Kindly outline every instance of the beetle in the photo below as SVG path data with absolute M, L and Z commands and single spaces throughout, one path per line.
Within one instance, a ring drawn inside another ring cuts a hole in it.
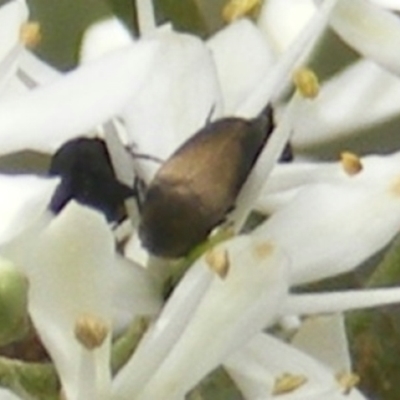
M 135 195 L 135 190 L 125 185 L 118 181 L 114 173 L 109 155 L 104 141 L 98 138 L 88 138 L 80 137 L 67 142 L 59 148 L 52 158 L 48 175 L 61 177 L 61 182 L 57 188 L 51 200 L 50 208 L 53 212 L 57 213 L 67 204 L 69 200 L 74 199 L 83 204 L 96 208 L 103 212 L 109 221 L 120 221 L 124 216 L 123 206 L 124 200 Z
M 53 156 L 49 174 L 60 175 L 62 179 L 51 201 L 50 208 L 55 212 L 59 212 L 72 197 L 82 203 L 98 209 L 104 213 L 109 221 L 120 221 L 125 215 L 123 211 L 123 202 L 130 197 L 136 197 L 141 215 L 139 227 L 139 236 L 143 245 L 152 254 L 167 258 L 177 258 L 183 256 L 191 249 L 206 239 L 212 229 L 223 222 L 228 212 L 233 209 L 235 201 L 255 162 L 273 129 L 272 107 L 267 107 L 258 117 L 252 120 L 231 117 L 209 123 L 190 138 L 163 163 L 141 198 L 143 190 L 137 187 L 130 188 L 118 181 L 114 173 L 105 143 L 101 139 L 78 138 L 65 143 Z M 281 161 L 289 161 L 292 157 L 290 145 L 287 145 L 281 157 Z
M 167 258 L 177 258 L 185 255 L 192 248 L 205 240 L 211 231 L 225 219 L 227 213 L 234 207 L 235 201 L 257 158 L 273 129 L 272 107 L 267 107 L 259 117 L 252 120 L 231 117 L 218 120 L 208 124 L 185 142 L 159 169 L 147 189 L 141 209 L 141 220 L 139 226 L 139 236 L 144 247 L 154 255 Z

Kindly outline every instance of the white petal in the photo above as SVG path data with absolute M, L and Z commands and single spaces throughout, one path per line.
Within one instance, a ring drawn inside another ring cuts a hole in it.
M 292 283 L 302 283 L 338 274 L 352 269 L 386 245 L 400 229 L 400 198 L 397 193 L 400 168 L 400 153 L 390 156 L 364 158 L 363 163 L 364 167 L 363 171 L 341 183 L 307 185 L 288 205 L 277 212 L 262 226 L 254 232 L 257 235 L 277 241 L 288 253 L 292 260 L 291 279 Z
M 374 307 L 396 303 L 400 302 L 400 289 L 387 288 L 387 289 L 360 290 L 354 291 L 351 290 L 333 293 L 298 295 L 289 296 L 283 310 L 284 313 L 294 314 L 308 314 L 327 313 L 351 310 L 355 310 L 370 307 Z
M 123 115 L 129 132 L 129 141 L 136 153 L 144 154 L 164 159 L 168 158 L 176 148 L 205 124 L 212 111 L 218 115 L 220 107 L 220 95 L 215 67 L 209 51 L 203 42 L 194 36 L 175 33 L 164 29 L 154 34 L 154 39 L 159 43 L 160 51 L 155 61 L 158 68 L 152 71 L 151 77 L 141 91 L 140 95 L 134 97 L 132 102 L 125 110 Z M 145 179 L 149 180 L 160 165 L 152 161 L 145 161 L 138 159 L 138 163 L 145 164 Z
M 90 351 L 82 348 L 79 363 L 79 367 L 75 384 L 76 400 L 84 400 L 91 399 L 106 400 L 110 399 L 110 383 L 111 381 L 109 365 L 110 361 L 109 356 L 111 350 L 110 335 L 108 337 L 100 348 Z
M 215 61 L 224 101 L 224 115 L 231 115 L 242 100 L 249 96 L 251 92 L 255 89 L 274 61 L 274 57 L 270 48 L 258 29 L 249 20 L 243 19 L 230 24 L 208 40 L 207 45 L 211 50 Z
M 381 6 L 382 7 L 389 9 L 400 11 L 400 3 L 397 1 L 399 0 L 369 0 L 376 4 Z
M 21 25 L 28 19 L 28 11 L 26 3 L 24 0 L 14 0 L 7 3 L 0 8 L 0 61 L 19 43 Z
M 127 149 L 122 140 L 126 132 L 116 118 L 103 125 L 103 134 L 102 136 L 105 142 L 110 159 L 116 178 L 122 183 L 130 187 L 134 185 L 136 175 L 134 159 Z M 137 221 L 139 218 L 137 207 L 137 202 L 135 198 L 130 198 L 124 201 L 129 218 L 132 223 L 128 225 L 130 230 L 137 228 L 131 224 Z
M 110 118 L 120 111 L 126 102 L 138 92 L 144 81 L 152 72 L 154 65 L 152 61 L 158 47 L 152 40 L 136 44 L 125 50 L 117 51 L 102 59 L 68 74 L 52 84 L 32 91 L 25 95 L 5 101 L 0 102 L 0 121 L 1 143 L 0 150 L 1 154 L 28 148 L 45 151 L 53 151 L 61 145 L 64 141 L 82 134 Z
M 18 96 L 22 94 L 24 94 L 29 90 L 26 86 L 24 82 L 23 82 L 14 75 L 12 73 L 6 80 L 1 83 L 0 84 L 0 100 L 1 102 L 3 98 L 9 98 L 13 96 Z
M 245 343 L 265 326 L 274 320 L 280 303 L 286 294 L 286 258 L 271 242 L 255 243 L 248 237 L 239 237 L 216 247 L 218 251 L 226 248 L 230 262 L 229 270 L 226 278 L 215 277 L 177 342 L 143 390 L 136 398 L 141 400 L 165 397 L 169 399 L 179 398 L 192 388 L 198 381 L 222 362 L 225 357 Z
M 258 24 L 260 28 L 266 35 L 269 40 L 273 45 L 275 50 L 279 53 L 284 52 L 296 38 L 315 13 L 316 9 L 313 0 L 270 0 L 264 3 L 258 20 Z
M 133 39 L 128 30 L 118 18 L 113 17 L 108 19 L 98 22 L 90 26 L 85 32 L 82 41 L 80 52 L 80 63 L 85 63 L 89 61 L 94 60 L 106 54 L 111 51 L 130 45 L 132 43 Z
M 305 146 L 334 139 L 341 136 L 345 136 L 354 131 L 365 128 L 392 118 L 400 113 L 400 80 L 371 61 L 363 60 L 352 65 L 324 84 L 317 98 L 303 103 L 299 109 L 294 128 L 293 142 L 294 146 Z
M 312 48 L 325 28 L 330 14 L 336 4 L 337 0 L 326 0 L 318 11 L 297 37 L 288 50 L 287 50 L 259 84 L 259 89 L 254 91 L 248 98 L 241 102 L 235 113 L 236 115 L 248 118 L 252 118 L 260 113 L 271 99 L 273 95 L 278 95 L 277 91 L 282 89 L 288 82 L 293 69 L 306 59 Z
M 349 178 L 342 166 L 339 162 L 292 162 L 294 163 L 277 164 L 274 168 L 265 187 L 265 193 L 278 193 L 287 190 L 295 189 L 310 183 L 324 183 L 336 181 L 342 181 Z
M 239 232 L 262 192 L 263 187 L 272 169 L 278 160 L 289 140 L 293 124 L 293 114 L 295 114 L 299 104 L 304 100 L 296 93 L 289 103 L 280 122 L 273 131 L 266 144 L 258 157 L 254 166 L 242 188 L 236 200 L 235 209 L 230 216 L 234 221 L 235 230 Z
M 9 85 L 17 69 L 18 64 L 20 56 L 22 52 L 23 48 L 20 44 L 11 49 L 10 52 L 1 60 L 0 58 L 0 99 L 6 96 L 9 91 L 7 86 Z
M 124 256 L 129 259 L 141 265 L 148 265 L 149 258 L 150 256 L 147 250 L 144 248 L 138 235 L 132 235 L 128 241 L 124 248 Z
M 148 331 L 135 352 L 133 356 L 116 377 L 114 381 L 114 390 L 115 394 L 123 398 L 129 394 L 130 398 L 135 396 L 151 378 L 155 371 L 165 358 L 177 341 L 182 332 L 212 281 L 213 276 L 210 270 L 204 265 L 204 261 L 200 261 L 188 271 L 183 279 L 175 290 L 165 306 L 160 316 L 153 327 Z
M 49 352 L 57 368 L 67 397 L 71 399 L 78 399 L 78 393 L 82 388 L 82 383 L 87 387 L 89 378 L 80 371 L 81 362 L 91 365 L 102 376 L 108 376 L 109 339 L 89 355 L 74 337 L 74 328 L 76 320 L 84 314 L 95 315 L 110 324 L 111 315 L 111 285 L 114 248 L 113 237 L 103 216 L 97 212 L 72 202 L 42 231 L 31 233 L 29 241 L 26 234 L 23 241 L 15 241 L 14 246 L 8 249 L 6 255 L 23 269 L 28 278 L 30 287 L 28 300 L 30 314 L 34 324 L 46 348 Z M 108 382 L 97 382 L 97 377 L 93 376 L 96 382 L 90 381 L 94 388 L 100 390 Z M 100 358 L 103 362 L 97 364 Z
M 276 397 L 271 395 L 276 379 L 286 373 L 305 376 L 308 381 L 292 393 L 277 395 L 276 398 L 295 400 L 340 399 L 353 398 L 341 394 L 341 389 L 335 380 L 333 371 L 308 355 L 276 339 L 264 334 L 259 334 L 245 347 L 229 358 L 225 364 L 229 373 L 247 398 L 258 400 Z
M 19 63 L 19 70 L 28 77 L 31 81 L 31 85 L 32 87 L 45 85 L 57 80 L 63 75 L 58 71 L 38 58 L 35 54 L 25 49 L 20 56 Z
M 0 244 L 12 239 L 39 219 L 46 209 L 54 192 L 60 180 L 54 178 L 50 179 L 33 176 L 14 176 L 0 175 L 0 191 L 2 194 L 0 201 L 0 218 L 2 222 L 0 228 Z
M 131 262 L 119 256 L 114 263 L 112 284 L 113 286 L 113 320 L 114 318 L 113 328 L 119 330 L 132 322 L 135 316 L 148 315 L 154 315 L 161 310 L 162 301 L 158 289 L 154 281 L 146 270 Z
M 8 71 L 0 84 L 0 98 L 4 97 L 5 99 L 8 97 L 24 94 L 31 89 L 50 83 L 60 78 L 62 74 L 49 65 L 39 59 L 39 58 L 29 51 L 21 46 L 5 59 L 0 67 L 0 71 L 4 68 L 8 69 Z M 0 72 L 0 77 L 2 73 Z
M 342 314 L 336 314 L 332 315 L 325 315 L 312 317 L 305 320 L 300 329 L 294 336 L 291 341 L 294 346 L 310 355 L 328 367 L 333 371 L 342 372 L 351 372 L 351 364 L 343 316 Z
M 291 163 L 277 163 L 274 167 L 264 186 L 255 206 L 256 209 L 266 214 L 272 214 L 292 201 L 299 192 L 304 186 L 315 183 L 340 183 L 344 181 L 348 181 L 349 177 L 340 162 L 293 162 Z
M 143 35 L 150 33 L 156 29 L 157 25 L 156 21 L 153 1 L 143 0 L 137 0 L 135 6 L 136 4 L 136 9 L 139 28 L 140 34 Z
M 18 59 L 23 49 L 23 45 L 20 40 L 20 33 L 22 24 L 28 19 L 28 11 L 26 3 L 24 0 L 15 0 L 3 5 L 0 9 L 0 96 L 3 96 L 6 86 L 10 78 L 16 70 Z
M 400 19 L 393 13 L 383 9 L 367 0 L 339 0 L 338 4 L 331 16 L 330 23 L 333 28 L 339 35 L 345 41 L 364 56 L 372 59 L 393 73 L 400 74 L 400 57 L 398 51 L 398 46 L 400 42 Z
M 6 389 L 0 389 L 0 400 L 20 400 L 22 399 L 10 391 Z

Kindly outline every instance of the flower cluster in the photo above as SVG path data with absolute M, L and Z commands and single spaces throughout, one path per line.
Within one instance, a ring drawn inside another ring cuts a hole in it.
M 0 333 L 1 345 L 15 340 L 28 323 L 27 313 L 53 364 L 13 367 L 13 379 L 1 383 L 0 400 L 57 398 L 59 390 L 67 400 L 181 400 L 210 373 L 222 365 L 245 399 L 364 399 L 352 370 L 342 312 L 400 302 L 400 289 L 393 288 L 297 293 L 296 287 L 353 270 L 391 242 L 400 228 L 400 154 L 394 145 L 386 155 L 378 155 L 359 138 L 365 157 L 344 151 L 339 161 L 323 162 L 318 159 L 319 151 L 336 140 L 342 147 L 358 133 L 394 119 L 400 112 L 400 61 L 396 45 L 400 42 L 399 3 L 395 0 L 270 0 L 261 7 L 256 21 L 243 16 L 258 2 L 232 0 L 223 12 L 228 24 L 205 41 L 190 34 L 176 32 L 170 24 L 156 26 L 151 0 L 136 0 L 140 35 L 134 38 L 115 17 L 89 27 L 82 41 L 79 67 L 63 75 L 36 57 L 29 48 L 38 38 L 37 25 L 28 22 L 29 14 L 25 0 L 11 0 L 0 8 L 0 155 L 5 156 L 27 150 L 53 154 L 65 141 L 82 136 L 104 138 L 118 179 L 131 186 L 136 175 L 148 185 L 160 166 L 154 159 L 167 160 L 180 145 L 207 123 L 229 115 L 249 119 L 259 115 L 268 103 L 273 105 L 276 126 L 242 189 L 230 217 L 234 232 L 198 256 L 173 287 L 166 301 L 162 294 L 178 263 L 152 257 L 141 247 L 137 232 L 137 216 L 131 206 L 128 237 L 116 248 L 116 231 L 100 212 L 71 200 L 57 216 L 47 209 L 61 179 L 37 175 L 0 175 L 0 249 L 1 309 L 7 317 Z M 304 69 L 323 52 L 327 31 L 340 38 L 342 46 L 353 49 L 353 60 L 319 83 L 318 68 Z M 38 376 L 55 368 L 60 385 L 41 390 L 14 377 L 30 368 Z M 117 367 L 118 352 L 131 333 L 132 323 L 145 315 L 148 326 L 134 351 L 125 352 Z M 269 217 L 248 233 L 239 233 L 254 210 Z M 289 140 L 296 155 L 294 162 L 282 164 L 276 162 Z M 125 148 L 147 157 L 131 157 Z M 8 361 L 0 359 L 1 368 L 7 372 Z

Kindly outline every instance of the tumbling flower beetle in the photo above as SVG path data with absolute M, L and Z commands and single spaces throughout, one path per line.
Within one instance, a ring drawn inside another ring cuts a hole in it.
M 123 205 L 126 198 L 131 197 L 135 194 L 134 190 L 121 183 L 116 179 L 106 147 L 105 143 L 100 139 L 82 138 L 78 138 L 65 143 L 53 156 L 50 168 L 49 175 L 57 175 L 61 176 L 61 182 L 56 191 L 51 201 L 50 207 L 52 211 L 58 212 L 65 206 L 67 202 L 73 198 L 83 204 L 91 206 L 102 211 L 110 221 L 119 220 L 123 217 Z
M 184 143 L 160 168 L 147 190 L 142 209 L 139 235 L 144 246 L 154 255 L 170 258 L 183 256 L 193 247 L 206 239 L 211 230 L 223 221 L 226 215 L 234 206 L 235 200 L 248 176 L 259 154 L 273 129 L 272 109 L 268 107 L 259 117 L 253 120 L 247 120 L 239 118 L 227 118 L 216 121 L 207 125 Z
M 50 170 L 50 175 L 61 175 L 62 180 L 51 202 L 51 209 L 57 212 L 72 198 L 84 204 L 100 209 L 110 221 L 121 220 L 124 200 L 135 195 L 139 203 L 141 215 L 139 230 L 139 236 L 144 246 L 154 255 L 169 258 L 175 258 L 183 256 L 192 248 L 206 239 L 212 229 L 222 222 L 229 211 L 233 209 L 235 201 L 255 162 L 273 129 L 272 107 L 267 107 L 259 117 L 252 120 L 237 118 L 225 118 L 208 124 L 185 142 L 160 168 L 145 191 L 144 199 L 140 201 L 139 191 L 136 187 L 131 188 L 119 182 L 115 177 L 105 143 L 99 139 L 78 138 L 65 143 L 54 155 Z M 287 146 L 280 159 L 286 161 L 291 159 L 290 146 Z

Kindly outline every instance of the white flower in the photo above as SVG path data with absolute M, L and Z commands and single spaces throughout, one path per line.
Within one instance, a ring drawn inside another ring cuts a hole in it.
M 344 63 L 340 71 L 321 84 L 320 94 L 314 101 L 301 103 L 294 124 L 293 144 L 301 149 L 348 136 L 358 131 L 378 125 L 376 129 L 378 135 L 380 123 L 394 119 L 399 113 L 399 82 L 397 78 L 400 64 L 397 56 L 396 45 L 400 37 L 400 20 L 396 14 L 384 8 L 396 9 L 396 5 L 391 2 L 367 0 L 339 1 L 329 21 L 331 27 L 342 39 L 365 58 L 357 60 L 350 65 Z M 266 34 L 266 38 L 279 53 L 283 52 L 293 41 L 299 31 L 317 10 L 315 2 L 311 0 L 299 1 L 290 1 L 274 0 L 265 3 L 258 25 Z M 331 63 L 340 63 L 340 47 L 336 47 Z
M 373 127 L 377 124 L 376 132 L 381 124 L 395 118 L 399 113 L 398 100 L 400 96 L 400 86 L 399 79 L 369 60 L 363 59 L 352 64 L 322 85 L 319 97 L 312 102 L 304 102 L 299 110 L 293 138 L 293 143 L 298 146 L 305 147 L 348 136 L 355 132 Z
M 399 153 L 390 156 L 378 157 L 371 156 L 361 160 L 363 170 L 355 175 L 346 174 L 341 163 L 319 167 L 316 163 L 313 171 L 305 165 L 299 165 L 299 169 L 291 174 L 284 166 L 278 168 L 275 178 L 282 177 L 280 183 L 286 186 L 291 179 L 293 187 L 285 186 L 290 200 L 284 199 L 282 206 L 278 206 L 278 210 L 262 227 L 258 228 L 258 234 L 263 237 L 270 236 L 278 240 L 290 253 L 293 259 L 293 282 L 302 283 L 345 272 L 357 265 L 382 248 L 397 234 L 400 221 L 400 203 L 397 189 L 400 175 L 400 162 Z M 289 226 L 285 224 L 286 220 L 296 221 Z M 268 195 L 263 198 L 268 202 Z M 284 196 L 281 190 L 280 197 Z M 271 185 L 275 180 L 271 179 Z
M 40 25 L 36 23 L 27 21 L 29 14 L 26 2 L 23 0 L 13 0 L 2 6 L 0 11 L 1 25 L 0 62 L 0 102 L 10 96 L 15 96 L 22 94 L 38 85 L 46 84 L 59 77 L 59 73 L 53 68 L 39 60 L 28 48 L 34 47 L 37 41 L 40 40 Z
M 261 79 L 265 77 L 266 73 L 272 66 L 275 61 L 275 57 L 267 41 L 263 38 L 262 34 L 250 20 L 244 19 L 240 19 L 214 35 L 207 41 L 207 45 L 211 50 L 216 66 L 223 99 L 224 114 L 229 115 L 235 112 L 241 102 L 249 96 L 257 87 Z M 235 51 L 232 51 L 232 43 L 235 43 Z
M 342 318 L 338 315 L 334 316 L 313 318 L 306 321 L 293 340 L 295 347 L 300 348 L 302 352 L 291 346 L 286 345 L 281 341 L 265 334 L 259 334 L 250 341 L 248 345 L 230 357 L 225 364 L 228 371 L 247 398 L 257 399 L 268 398 L 307 399 L 316 399 L 320 398 L 329 399 L 364 399 L 361 393 L 353 389 L 347 393 L 345 387 L 341 387 L 334 374 L 340 371 L 350 373 L 347 347 Z M 286 385 L 278 380 L 286 375 L 293 380 L 287 379 Z M 314 359 L 305 353 L 313 354 Z
M 22 0 L 16 0 L 2 6 L 0 14 L 0 21 L 1 29 L 0 33 L 2 38 L 0 45 L 0 93 L 4 92 L 5 88 L 11 77 L 16 71 L 19 56 L 23 50 L 23 45 L 20 40 L 20 34 L 22 25 L 26 22 L 28 15 L 28 11 L 25 2 Z
M 290 99 L 277 121 L 277 126 L 240 195 L 234 220 L 237 231 L 250 211 L 256 207 L 273 212 L 269 219 L 249 234 L 233 236 L 197 259 L 174 289 L 159 314 L 160 290 L 155 284 L 154 269 L 146 270 L 116 252 L 112 232 L 103 215 L 72 202 L 56 217 L 51 217 L 44 211 L 58 181 L 38 178 L 0 178 L 7 186 L 7 199 L 0 208 L 5 230 L 0 232 L 0 253 L 26 274 L 30 284 L 28 307 L 33 322 L 57 370 L 67 400 L 94 399 L 181 399 L 209 373 L 223 364 L 247 399 L 274 398 L 277 377 L 285 372 L 306 380 L 286 398 L 309 399 L 344 399 L 343 388 L 333 376 L 341 368 L 349 374 L 351 368 L 340 314 L 319 324 L 303 323 L 291 343 L 277 339 L 268 329 L 285 320 L 322 313 L 336 313 L 400 301 L 400 289 L 355 290 L 346 292 L 291 294 L 294 286 L 352 270 L 392 240 L 400 225 L 399 154 L 361 159 L 362 170 L 351 177 L 342 165 L 296 164 L 277 167 L 264 190 L 265 180 L 294 129 L 295 135 L 305 116 L 319 116 L 318 124 L 329 132 L 337 121 L 330 122 L 320 111 L 326 103 L 302 98 L 298 92 Z M 397 32 L 397 17 L 379 7 L 360 0 L 349 6 L 344 0 L 327 0 L 320 6 L 299 33 L 287 35 L 275 49 L 253 23 L 246 20 L 235 22 L 205 43 L 192 35 L 175 33 L 169 26 L 156 28 L 148 1 L 138 2 L 141 38 L 132 39 L 114 19 L 89 30 L 82 48 L 82 66 L 63 76 L 53 76 L 54 82 L 36 81 L 40 85 L 26 94 L 0 97 L 0 153 L 5 154 L 28 148 L 53 152 L 61 143 L 107 124 L 100 131 L 109 138 L 112 126 L 137 153 L 164 159 L 207 121 L 232 114 L 248 118 L 256 116 L 271 99 L 278 99 L 293 69 L 305 62 L 328 22 L 362 54 L 375 59 L 385 68 L 397 71 L 397 58 L 379 47 L 387 42 L 388 32 Z M 127 363 L 113 378 L 110 366 L 111 333 L 136 315 L 153 315 L 152 323 Z M 374 111 L 367 119 L 353 108 L 346 116 L 346 128 L 383 120 L 391 111 L 386 98 L 381 110 L 375 102 Z M 359 25 L 349 26 L 349 12 L 368 17 L 384 34 L 377 45 Z M 149 181 L 159 165 L 144 160 L 138 162 L 143 179 Z M 327 343 L 337 351 L 329 354 L 315 340 L 325 328 Z M 367 74 L 374 70 L 369 61 L 362 60 L 355 68 Z M 366 83 L 381 82 L 384 72 L 380 70 Z M 351 389 L 349 399 L 363 399 L 360 393 Z M 304 350 L 304 337 L 316 345 Z M 15 0 L 0 12 L 24 3 Z M 105 47 L 101 39 L 106 32 L 111 32 Z M 117 166 L 129 176 L 123 161 Z M 341 96 L 340 86 L 335 86 L 333 92 Z M 165 275 L 169 275 L 168 265 L 163 265 Z M 112 159 L 120 158 L 113 148 Z M 346 81 L 347 73 L 336 79 Z M 21 193 L 19 184 L 28 185 Z M 328 82 L 322 90 L 330 91 Z M 303 347 L 303 353 L 292 346 Z
M 14 177 L 12 176 L 0 175 L 0 190 L 2 194 L 0 201 L 0 212 L 2 223 L 0 230 L 0 243 L 6 242 L 12 239 L 28 227 L 37 221 L 45 211 L 47 206 L 54 191 L 59 182 L 58 178 L 47 179 L 34 176 L 20 176 Z
M 104 217 L 97 212 L 72 202 L 59 215 L 43 227 L 37 227 L 27 230 L 12 241 L 2 246 L 1 252 L 3 256 L 10 260 L 28 277 L 30 284 L 28 302 L 29 312 L 43 343 L 51 355 L 61 379 L 63 389 L 69 399 L 92 398 L 109 398 L 110 384 L 110 369 L 109 362 L 110 352 L 111 328 L 119 326 L 127 313 L 131 319 L 136 315 L 154 314 L 159 309 L 159 298 L 152 280 L 144 270 L 130 262 L 123 260 L 115 254 L 113 237 Z M 74 332 L 79 320 L 84 317 L 90 318 L 104 325 L 108 333 L 105 340 L 94 351 L 88 351 L 75 337 Z

